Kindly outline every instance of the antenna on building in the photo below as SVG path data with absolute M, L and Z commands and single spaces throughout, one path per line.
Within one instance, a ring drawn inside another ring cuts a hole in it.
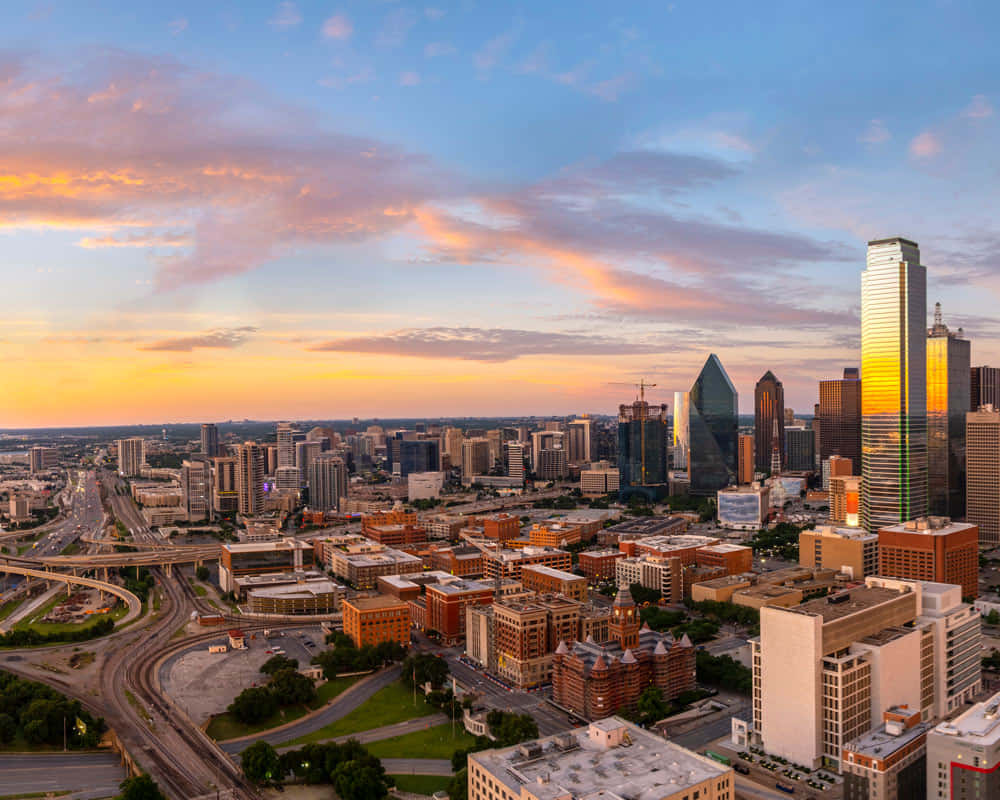
M 942 308 L 940 302 L 935 302 L 934 324 L 936 328 L 943 324 L 942 315 Z

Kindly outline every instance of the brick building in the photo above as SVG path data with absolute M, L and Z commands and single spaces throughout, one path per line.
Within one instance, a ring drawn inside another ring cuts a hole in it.
M 584 551 L 578 554 L 578 567 L 590 582 L 601 580 L 613 580 L 615 576 L 615 563 L 620 559 L 625 557 L 624 553 L 616 549 L 605 549 L 592 551 Z
M 445 646 L 451 646 L 464 640 L 466 625 L 466 607 L 470 605 L 484 605 L 493 603 L 492 587 L 486 583 L 456 579 L 452 579 L 445 582 L 429 584 L 425 587 L 426 613 L 426 628 L 440 633 Z
M 524 588 L 535 592 L 559 594 L 574 600 L 583 601 L 587 600 L 587 579 L 583 576 L 541 565 L 529 565 L 522 569 L 522 581 Z
M 577 544 L 581 541 L 582 532 L 580 527 L 559 522 L 547 522 L 533 525 L 529 532 L 529 543 L 534 546 L 557 548 Z
M 357 648 L 367 645 L 376 645 L 384 641 L 396 641 L 406 647 L 409 642 L 410 617 L 408 604 L 394 597 L 381 595 L 374 597 L 356 598 L 342 602 L 344 634 L 349 635 Z
M 695 553 L 695 564 L 700 567 L 720 567 L 725 569 L 725 574 L 732 575 L 752 571 L 752 548 L 744 546 L 726 543 L 721 543 L 698 548 Z
M 399 548 L 411 548 L 426 544 L 427 540 L 426 530 L 422 527 L 409 524 L 390 524 L 372 525 L 364 528 L 364 533 L 370 539 L 388 547 Z
M 978 598 L 978 526 L 962 522 L 952 522 L 948 517 L 926 517 L 879 529 L 879 575 L 884 576 L 958 585 L 962 587 L 962 598 Z
M 685 535 L 653 536 L 632 540 L 624 540 L 619 543 L 619 549 L 630 557 L 638 557 L 644 555 L 663 557 L 676 557 L 680 559 L 683 567 L 696 566 L 696 552 L 703 547 L 720 544 L 721 540 L 716 537 L 683 534 Z
M 483 575 L 484 569 L 483 554 L 480 549 L 469 545 L 461 545 L 443 546 L 439 545 L 431 549 L 428 554 L 428 566 L 433 569 L 443 571 L 456 576 L 466 578 L 479 577 Z
M 484 552 L 484 574 L 487 580 L 494 580 L 499 577 L 521 580 L 523 566 L 539 564 L 567 571 L 572 570 L 572 555 L 567 551 L 551 548 L 527 546 L 516 550 L 504 549 Z
M 589 719 L 599 719 L 610 715 L 621 709 L 634 709 L 641 693 L 647 686 L 654 685 L 662 691 L 664 699 L 669 700 L 695 687 L 695 649 L 686 636 L 678 642 L 645 626 L 640 629 L 636 605 L 627 589 L 621 589 L 615 599 L 609 628 L 610 640 L 599 644 L 595 641 L 562 641 L 557 649 L 553 662 L 553 698 L 555 702 Z

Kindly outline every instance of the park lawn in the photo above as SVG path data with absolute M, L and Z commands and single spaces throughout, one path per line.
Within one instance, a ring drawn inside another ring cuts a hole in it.
M 466 732 L 460 722 L 456 722 L 453 736 L 451 722 L 440 724 L 418 731 L 368 743 L 365 746 L 371 754 L 379 758 L 398 757 L 402 754 L 418 754 L 423 758 L 450 759 L 456 749 L 466 749 L 475 745 L 475 738 Z
M 447 776 L 425 775 L 389 775 L 388 777 L 394 781 L 395 786 L 398 791 L 426 795 L 431 795 L 437 791 L 447 791 L 451 778 Z
M 278 710 L 274 715 L 255 724 L 248 725 L 241 722 L 227 712 L 213 716 L 205 732 L 211 737 L 219 742 L 269 730 L 300 718 L 311 711 L 322 707 L 359 679 L 355 677 L 344 677 L 329 681 L 318 688 L 316 699 L 307 706 L 286 707 Z
M 395 682 L 378 691 L 369 699 L 340 719 L 316 731 L 283 744 L 296 745 L 317 742 L 397 723 L 418 717 L 438 713 L 438 709 L 428 704 L 418 691 L 414 704 L 413 691 L 399 682 Z

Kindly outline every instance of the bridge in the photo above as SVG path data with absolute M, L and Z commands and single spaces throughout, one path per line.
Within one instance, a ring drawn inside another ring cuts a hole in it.
M 37 578 L 47 581 L 56 581 L 66 583 L 68 592 L 71 585 L 78 585 L 96 589 L 116 596 L 123 600 L 129 607 L 128 614 L 115 624 L 120 627 L 139 617 L 142 612 L 142 603 L 138 596 L 124 588 L 111 583 L 68 573 L 62 573 L 12 564 L 8 562 L 0 562 L 0 572 L 22 575 L 31 578 Z
M 32 563 L 40 563 L 52 568 L 73 569 L 115 568 L 133 566 L 163 566 L 169 575 L 173 565 L 184 564 L 201 565 L 204 561 L 219 560 L 221 549 L 218 544 L 206 545 L 178 546 L 148 550 L 144 549 L 133 552 L 47 556 L 32 559 Z

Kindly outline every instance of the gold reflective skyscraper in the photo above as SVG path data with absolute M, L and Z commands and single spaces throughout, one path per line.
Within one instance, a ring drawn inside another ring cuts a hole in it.
M 862 478 L 861 509 L 862 525 L 870 531 L 919 517 L 927 512 L 927 468 L 926 345 L 926 268 L 920 264 L 919 246 L 914 242 L 897 237 L 870 241 L 867 252 L 867 268 L 862 274 L 862 378 L 864 382 L 862 397 Z

